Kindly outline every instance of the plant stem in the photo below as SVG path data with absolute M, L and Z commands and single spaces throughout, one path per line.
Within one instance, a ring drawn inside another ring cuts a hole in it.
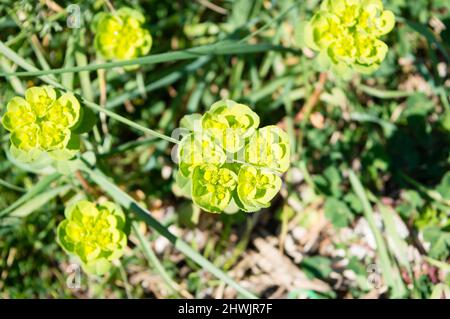
M 387 248 L 381 233 L 376 224 L 373 211 L 368 199 L 365 191 L 360 181 L 352 169 L 348 171 L 351 185 L 355 193 L 358 197 L 363 207 L 364 217 L 365 217 L 374 236 L 380 261 L 382 274 L 385 279 L 387 284 L 393 291 L 393 295 L 399 297 L 404 293 L 401 280 L 399 281 L 394 278 L 394 269 L 391 263 Z
M 418 189 L 418 191 L 424 194 L 430 198 L 441 204 L 448 206 L 450 206 L 450 200 L 448 200 L 442 197 L 442 195 L 438 192 L 434 190 L 431 190 L 421 184 L 412 178 L 405 174 L 401 172 L 400 171 L 399 176 L 404 180 Z
M 137 129 L 141 131 L 170 142 L 177 144 L 180 142 L 175 139 L 153 130 L 142 126 L 132 121 L 105 108 L 103 108 L 97 104 L 83 99 L 83 104 L 84 104 L 92 109 L 103 113 L 112 118 L 129 126 Z
M 445 272 L 446 272 L 450 273 L 450 265 L 446 263 L 432 258 L 427 256 L 423 256 L 426 261 L 432 265 L 439 268 Z
M 166 238 L 180 251 L 186 256 L 190 258 L 199 265 L 224 282 L 232 287 L 245 298 L 257 299 L 256 296 L 241 286 L 221 270 L 214 265 L 191 247 L 184 241 L 173 234 L 150 214 L 149 211 L 140 206 L 135 200 L 113 183 L 109 181 L 107 177 L 102 172 L 97 169 L 91 169 L 86 166 L 83 169 L 96 184 L 97 184 L 116 201 L 125 208 L 134 212 L 137 216 L 148 224 L 152 228 Z
M 4 55 L 4 56 L 12 61 L 19 66 L 29 71 L 34 72 L 50 72 L 48 71 L 41 71 L 37 68 L 30 64 L 24 59 L 9 48 L 1 41 L 0 42 L 0 53 Z M 43 74 L 40 78 L 44 81 L 56 87 L 60 88 L 64 88 L 63 86 L 49 77 L 44 75 Z M 1 76 L 9 76 L 6 74 L 1 74 Z
M 318 102 L 326 82 L 328 78 L 328 74 L 326 72 L 320 73 L 319 80 L 312 94 L 306 102 L 303 107 L 297 114 L 295 117 L 295 122 L 301 121 L 302 125 L 301 125 L 303 128 L 304 124 L 306 124 L 313 109 Z
M 15 191 L 22 192 L 26 192 L 26 189 L 23 188 L 12 184 L 0 178 L 0 185 Z
M 22 72 L 6 73 L 0 74 L 0 76 L 7 76 L 30 77 L 42 76 L 52 74 L 60 74 L 73 72 L 90 71 L 94 71 L 100 69 L 109 69 L 119 67 L 154 64 L 166 62 L 171 62 L 181 60 L 192 59 L 207 55 L 217 55 L 244 54 L 271 51 L 283 51 L 296 52 L 295 50 L 283 47 L 265 43 L 259 44 L 248 44 L 237 42 L 222 41 L 214 44 L 196 47 L 183 50 L 151 55 L 129 60 L 109 62 L 100 64 L 89 64 L 85 66 L 81 66 L 55 69 L 44 71 L 36 69 L 31 70 L 24 68 L 28 71 Z M 1 41 L 0 50 L 6 47 Z
M 119 264 L 118 266 L 120 274 L 121 275 L 124 286 L 127 299 L 132 299 L 131 288 L 128 281 L 127 276 L 127 274 L 123 265 L 119 260 Z
M 290 6 L 288 7 L 277 16 L 272 19 L 271 19 L 260 28 L 243 38 L 240 42 L 243 42 L 259 34 L 269 28 L 273 23 L 277 22 L 287 14 L 293 9 L 299 5 L 302 1 L 300 0 L 295 2 Z
M 140 245 L 146 258 L 151 265 L 159 274 L 165 282 L 167 286 L 172 293 L 176 294 L 180 293 L 183 297 L 188 298 L 194 298 L 186 291 L 181 289 L 181 287 L 175 282 L 172 279 L 158 259 L 156 255 L 152 249 L 149 242 L 143 235 L 139 229 L 138 223 L 133 222 L 132 227 L 133 232 L 135 233 L 140 243 Z
M 26 202 L 42 192 L 48 189 L 51 183 L 55 181 L 61 177 L 61 174 L 57 173 L 53 173 L 55 174 L 48 175 L 44 177 L 35 185 L 31 188 L 21 197 L 15 202 L 0 212 L 0 217 L 8 214 L 16 209 Z
M 361 84 L 360 84 L 356 87 L 368 95 L 382 99 L 386 99 L 403 98 L 408 97 L 416 93 L 417 92 L 411 91 L 412 92 L 402 91 L 382 90 L 368 86 Z
M 107 109 L 102 107 L 95 103 L 87 100 L 84 98 L 80 97 L 81 103 L 99 112 L 101 112 L 116 120 L 132 127 L 139 130 L 170 142 L 178 144 L 179 141 L 163 134 L 142 126 L 130 120 Z M 0 40 L 0 53 L 3 53 L 5 56 L 18 65 L 27 70 L 39 70 L 31 65 L 21 57 L 13 51 L 4 45 L 5 44 Z M 58 82 L 56 82 L 47 76 L 41 75 L 39 77 L 44 81 L 62 90 L 67 92 L 71 92 L 71 91 Z

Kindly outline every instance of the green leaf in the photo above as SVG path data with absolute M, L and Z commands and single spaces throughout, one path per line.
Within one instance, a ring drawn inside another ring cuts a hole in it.
M 347 193 L 343 198 L 343 199 L 350 207 L 353 211 L 359 214 L 362 214 L 363 210 L 363 209 L 362 205 L 357 196 L 353 193 Z
M 47 176 L 42 177 L 38 182 L 29 189 L 28 189 L 26 193 L 15 202 L 11 205 L 0 212 L 0 216 L 4 216 L 8 214 L 37 195 L 41 193 L 46 190 L 51 184 L 51 183 L 55 181 L 61 177 L 61 175 L 57 173 L 52 174 Z
M 299 19 L 295 27 L 294 33 L 294 37 L 295 45 L 301 48 L 305 47 L 306 45 L 305 34 L 305 30 L 307 23 L 308 22 L 302 19 Z
M 450 299 L 450 289 L 448 285 L 444 283 L 438 283 L 434 288 L 430 297 L 430 299 Z
M 405 119 L 412 116 L 416 116 L 423 117 L 427 115 L 431 111 L 435 108 L 434 104 L 425 94 L 421 93 L 417 93 L 409 97 L 406 102 L 406 106 L 405 110 L 401 113 L 401 118 Z
M 250 44 L 235 42 L 221 42 L 215 44 L 191 48 L 184 50 L 163 53 L 122 61 L 117 61 L 99 64 L 91 64 L 74 67 L 56 69 L 41 71 L 33 67 L 32 70 L 27 67 L 28 72 L 18 72 L 6 74 L 0 74 L 0 76 L 44 76 L 50 74 L 57 74 L 98 70 L 99 69 L 109 69 L 117 67 L 121 67 L 162 63 L 197 58 L 203 55 L 211 55 L 247 54 L 251 53 L 264 52 L 273 50 L 278 51 L 290 51 L 286 48 L 265 43 L 259 44 Z M 0 52 L 9 58 L 15 54 L 1 42 L 0 45 Z M 24 59 L 20 64 L 22 67 L 28 64 Z M 49 78 L 49 83 L 58 85 L 59 84 Z M 14 55 L 13 62 L 16 58 Z
M 67 176 L 71 176 L 71 174 L 74 174 L 83 164 L 78 160 L 59 160 L 54 162 L 54 166 L 57 172 L 58 172 L 63 175 Z
M 51 162 L 48 153 L 42 151 L 38 149 L 33 149 L 29 151 L 24 151 L 18 148 L 13 145 L 11 145 L 9 154 L 17 161 L 24 163 L 26 165 L 31 167 L 31 169 L 36 169 L 38 170 L 49 166 Z
M 57 237 L 56 239 L 58 243 L 63 249 L 66 253 L 73 253 L 75 250 L 75 246 L 71 241 L 67 240 L 66 229 L 66 227 L 68 222 L 69 221 L 65 220 L 58 225 L 57 230 Z
M 406 24 L 414 30 L 419 33 L 423 35 L 427 40 L 430 46 L 430 50 L 431 48 L 432 50 L 431 45 L 435 45 L 439 51 L 443 54 L 443 55 L 449 64 L 450 62 L 450 55 L 441 42 L 437 40 L 435 36 L 428 26 L 423 24 L 408 20 L 405 20 Z
M 23 218 L 27 216 L 35 211 L 39 209 L 59 195 L 67 192 L 70 188 L 69 184 L 64 186 L 61 186 L 47 191 L 37 195 L 12 211 L 8 213 L 8 218 L 2 219 L 1 224 L 3 226 L 10 224 Z
M 201 123 L 202 115 L 198 113 L 194 113 L 196 114 L 185 115 L 180 121 L 180 128 L 183 128 L 188 130 L 192 132 L 201 130 Z
M 431 244 L 431 248 L 429 252 L 430 257 L 442 260 L 446 260 L 447 256 L 449 255 L 450 247 L 450 232 L 443 232 L 440 228 L 432 226 L 434 227 L 429 227 L 423 230 L 423 235 L 425 240 Z
M 131 226 L 133 231 L 139 240 L 140 246 L 144 254 L 150 265 L 161 277 L 165 282 L 168 288 L 174 293 L 179 293 L 185 297 L 192 297 L 190 296 L 186 296 L 182 291 L 181 287 L 175 282 L 173 280 L 169 274 L 161 263 L 153 250 L 149 239 L 144 236 L 141 232 L 138 226 L 138 222 L 133 222 Z
M 330 275 L 332 271 L 332 266 L 331 268 L 332 263 L 330 259 L 322 256 L 313 256 L 311 257 L 307 257 L 303 259 L 300 266 L 305 272 L 309 278 L 319 278 L 326 279 Z
M 336 197 L 340 197 L 341 193 L 340 187 L 342 183 L 342 179 L 339 170 L 334 166 L 329 166 L 323 173 L 323 174 L 327 180 L 328 180 L 330 193 Z
M 243 25 L 251 18 L 255 3 L 259 2 L 260 1 L 250 0 L 235 0 L 233 4 L 232 13 L 230 19 L 231 23 L 233 23 L 235 27 L 239 27 Z
M 188 198 L 192 198 L 192 179 L 183 175 L 180 170 L 177 170 L 175 177 L 175 183 L 174 188 L 176 195 L 181 196 Z
M 109 261 L 105 258 L 100 258 L 102 259 L 96 259 L 90 262 L 86 263 L 82 263 L 82 267 L 84 271 L 90 274 L 92 274 L 100 276 L 104 275 L 110 271 L 111 267 L 111 262 Z
M 191 202 L 184 202 L 177 206 L 177 210 L 178 222 L 183 226 L 190 227 L 188 228 L 193 228 L 197 226 L 199 221 L 200 209 L 199 207 L 195 205 Z
M 338 170 L 335 166 L 328 166 L 324 171 L 322 175 L 318 175 L 314 177 L 314 179 L 317 185 L 322 192 L 329 196 L 336 197 L 336 198 L 340 197 L 342 193 L 340 189 L 340 185 L 342 184 L 342 179 Z
M 68 161 L 74 158 L 75 155 L 79 152 L 80 148 L 80 138 L 78 135 L 72 134 L 71 133 L 71 137 L 66 147 L 67 148 L 54 150 L 48 153 L 52 159 L 56 160 L 57 161 Z
M 225 210 L 228 206 L 232 196 L 232 191 L 235 189 L 238 178 L 234 172 L 226 168 L 219 168 L 213 165 L 202 165 L 195 168 L 192 175 L 192 198 L 195 204 L 208 212 L 219 213 Z
M 234 197 L 237 205 L 243 210 L 247 212 L 254 212 L 266 207 L 270 207 L 270 201 L 276 196 L 280 189 L 282 184 L 281 178 L 275 174 L 249 165 L 243 165 L 239 170 L 237 190 L 237 196 Z
M 440 117 L 440 122 L 444 130 L 446 130 L 448 135 L 448 132 L 450 132 L 450 109 L 446 109 L 445 113 Z
M 244 155 L 245 161 L 254 165 L 271 169 L 281 173 L 283 173 L 287 171 L 290 165 L 290 146 L 289 137 L 285 131 L 274 125 L 271 125 L 258 129 L 245 147 Z
M 80 117 L 76 125 L 71 129 L 72 133 L 77 134 L 81 134 L 89 132 L 96 124 L 98 120 L 98 117 L 90 108 L 82 107 L 80 109 Z
M 352 221 L 354 217 L 351 211 L 348 207 L 346 203 L 336 198 L 330 197 L 326 200 L 324 207 L 324 211 L 325 215 L 335 227 L 340 228 L 348 226 L 351 221 Z
M 441 194 L 444 199 L 450 200 L 450 172 L 447 172 L 442 179 L 439 185 L 437 186 L 436 190 Z
M 231 100 L 222 100 L 213 104 L 208 112 L 206 112 L 202 118 L 202 127 L 206 133 L 213 137 L 218 144 L 222 146 L 224 150 L 231 153 L 235 153 L 244 146 L 245 139 L 253 135 L 259 125 L 260 121 L 259 116 L 246 105 L 237 103 Z

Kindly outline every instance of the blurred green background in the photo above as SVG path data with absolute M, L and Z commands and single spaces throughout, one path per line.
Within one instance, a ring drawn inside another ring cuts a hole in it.
M 97 153 L 97 164 L 122 189 L 148 208 L 156 218 L 245 288 L 264 298 L 425 298 L 449 296 L 450 198 L 450 110 L 448 94 L 450 90 L 450 2 L 446 0 L 384 0 L 385 7 L 396 13 L 397 27 L 383 40 L 390 46 L 389 54 L 379 70 L 371 76 L 356 75 L 348 81 L 319 73 L 312 51 L 302 46 L 302 27 L 320 5 L 320 1 L 266 0 L 112 1 L 113 7 L 131 6 L 143 12 L 154 41 L 150 55 L 210 44 L 227 39 L 249 43 L 270 43 L 283 48 L 256 53 L 199 56 L 193 59 L 141 66 L 138 70 L 127 72 L 120 68 L 55 76 L 71 89 L 99 103 L 102 89 L 107 93 L 106 107 L 139 124 L 170 135 L 184 115 L 207 110 L 212 103 L 222 98 L 229 98 L 249 105 L 261 118 L 262 125 L 278 124 L 290 134 L 292 148 L 292 166 L 285 176 L 283 189 L 269 208 L 254 214 L 216 215 L 198 211 L 189 200 L 176 196 L 170 143 L 150 137 L 113 120 L 101 117 L 95 133 L 84 136 L 84 149 Z M 69 288 L 67 267 L 72 262 L 55 241 L 55 226 L 62 220 L 64 207 L 69 203 L 84 197 L 95 199 L 106 194 L 86 177 L 63 176 L 56 184 L 69 184 L 71 188 L 63 193 L 35 198 L 6 215 L 0 213 L 0 298 L 174 298 L 179 297 L 212 298 L 237 298 L 237 293 L 170 245 L 167 240 L 142 224 L 141 230 L 159 264 L 155 264 L 135 236 L 131 234 L 125 255 L 111 273 L 103 278 L 82 274 L 79 288 Z M 0 0 L 0 40 L 29 62 L 44 70 L 102 62 L 96 57 L 89 25 L 95 13 L 109 10 L 103 1 L 79 1 L 82 28 L 68 29 L 66 7 L 76 1 L 16 1 Z M 14 164 L 5 154 L 9 144 L 5 129 L 0 128 L 2 147 L 0 154 L 0 212 L 14 203 L 45 175 Z M 0 76 L 0 115 L 8 100 L 30 86 L 43 83 L 37 78 Z M 4 56 L 0 56 L 0 70 L 7 73 L 21 70 Z M 349 179 L 349 169 L 357 173 L 354 180 Z M 365 208 L 363 194 L 369 202 Z M 161 265 L 166 277 L 160 276 Z

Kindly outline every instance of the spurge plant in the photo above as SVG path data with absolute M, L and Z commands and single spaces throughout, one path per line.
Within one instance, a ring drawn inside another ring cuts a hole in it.
M 182 139 L 178 149 L 179 169 L 177 175 L 177 183 L 184 192 L 185 196 L 193 199 L 194 203 L 206 211 L 217 213 L 225 211 L 231 212 L 240 209 L 247 212 L 253 212 L 269 206 L 270 202 L 280 189 L 282 184 L 281 179 L 278 175 L 286 171 L 289 166 L 290 148 L 287 134 L 276 126 L 268 126 L 258 129 L 260 121 L 258 115 L 247 106 L 230 100 L 224 100 L 213 104 L 208 112 L 202 116 L 198 114 L 186 116 L 182 121 L 182 125 L 190 132 Z

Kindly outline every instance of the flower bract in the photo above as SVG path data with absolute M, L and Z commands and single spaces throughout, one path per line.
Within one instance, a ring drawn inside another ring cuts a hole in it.
M 145 55 L 150 51 L 152 44 L 152 38 L 149 31 L 141 26 L 145 23 L 145 18 L 139 11 L 126 7 L 124 7 L 113 13 L 107 13 L 103 12 L 99 13 L 95 16 L 92 28 L 95 34 L 95 48 L 104 59 L 119 60 L 131 59 Z
M 224 100 L 213 104 L 210 109 L 204 115 L 194 114 L 186 116 L 181 120 L 181 125 L 190 132 L 181 141 L 178 148 L 179 169 L 176 178 L 176 182 L 183 194 L 204 210 L 212 213 L 229 212 L 238 209 L 248 212 L 253 212 L 269 206 L 271 201 L 279 191 L 282 184 L 281 179 L 278 175 L 287 171 L 290 163 L 290 148 L 288 136 L 283 130 L 276 126 L 268 126 L 258 129 L 260 121 L 259 116 L 246 105 L 229 100 Z
M 89 273 L 100 275 L 105 273 L 110 269 L 111 261 L 121 257 L 127 244 L 127 238 L 124 231 L 125 223 L 125 216 L 121 208 L 112 202 L 108 202 L 98 205 L 88 201 L 82 200 L 73 205 L 66 208 L 65 215 L 66 219 L 61 222 L 58 227 L 57 232 L 58 241 L 65 251 L 79 258 L 85 271 Z
M 353 70 L 365 74 L 371 74 L 379 68 L 388 51 L 388 46 L 379 38 L 390 32 L 395 24 L 395 16 L 390 10 L 384 10 L 382 0 L 324 0 L 319 9 L 308 23 L 305 30 L 305 37 L 306 43 L 310 48 L 319 52 L 318 60 L 323 68 L 331 68 L 336 74 L 347 75 Z
M 2 118 L 2 124 L 11 134 L 11 153 L 25 162 L 30 162 L 43 153 L 47 153 L 56 159 L 67 159 L 73 156 L 77 150 L 76 144 L 78 136 L 72 132 L 80 120 L 80 105 L 76 97 L 70 93 L 65 93 L 58 97 L 55 89 L 50 86 L 43 86 L 39 87 L 32 87 L 26 90 L 25 94 L 25 98 L 19 97 L 12 98 L 7 105 L 6 112 Z

